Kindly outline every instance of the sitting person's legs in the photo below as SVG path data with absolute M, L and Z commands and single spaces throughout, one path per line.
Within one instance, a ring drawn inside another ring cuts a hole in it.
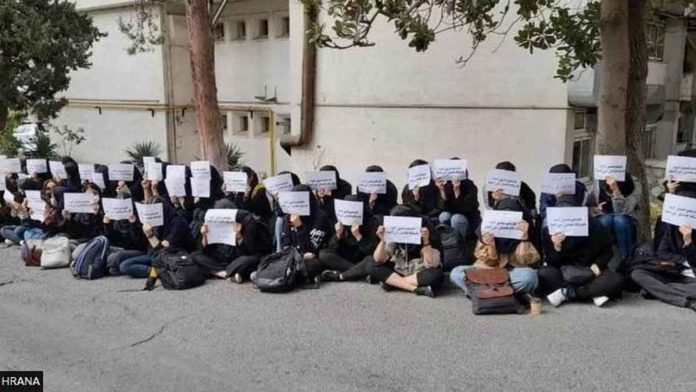
M 152 264 L 152 257 L 148 255 L 140 255 L 122 261 L 119 268 L 121 273 L 130 276 L 134 278 L 147 278 L 149 270 Z
M 627 260 L 631 253 L 634 246 L 634 238 L 635 224 L 630 216 L 618 214 L 613 216 L 613 221 L 614 233 L 622 260 Z

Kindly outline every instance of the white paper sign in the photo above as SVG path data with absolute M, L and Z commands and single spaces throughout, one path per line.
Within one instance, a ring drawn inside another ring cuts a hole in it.
M 519 224 L 522 222 L 523 218 L 522 212 L 510 211 L 484 210 L 481 231 L 482 234 L 492 234 L 497 238 L 521 239 L 522 233 L 519 229 Z
M 167 191 L 168 195 L 171 197 L 183 197 L 187 196 L 185 186 L 185 179 L 181 178 L 175 178 L 166 178 L 164 181 Z
M 305 191 L 291 192 L 293 191 L 284 191 L 278 193 L 278 201 L 282 211 L 286 214 L 294 214 L 302 216 L 310 216 L 309 192 Z
M 334 200 L 335 215 L 339 222 L 346 226 L 351 226 L 355 224 L 362 225 L 363 221 L 363 203 L 361 202 L 340 200 L 339 198 Z
M 336 175 L 336 171 L 311 171 L 305 173 L 306 183 L 311 189 L 316 190 L 320 189 L 327 190 L 333 190 L 337 189 Z
M 6 189 L 6 180 L 7 180 L 5 176 L 1 176 L 0 179 L 0 191 L 5 191 Z
M 677 226 L 689 226 L 696 229 L 696 199 L 672 194 L 666 194 L 664 200 L 662 211 L 662 221 Z
M 238 210 L 236 209 L 207 209 L 204 220 L 206 224 L 209 223 L 235 223 Z
M 696 182 L 696 158 L 677 156 L 668 156 L 665 173 L 665 178 L 673 181 Z
M 361 174 L 359 181 L 358 188 L 359 191 L 369 194 L 375 193 L 378 194 L 386 194 L 387 182 L 386 176 L 384 172 L 366 172 Z
M 91 180 L 92 183 L 96 185 L 102 190 L 106 189 L 106 187 L 103 173 L 94 171 L 92 175 Z
M 126 220 L 130 218 L 133 214 L 133 204 L 131 198 L 122 199 L 116 198 L 102 198 L 102 206 L 106 217 L 112 220 Z
M 208 231 L 206 238 L 209 244 L 225 244 L 235 246 L 236 244 L 236 233 L 234 230 L 234 223 L 236 220 L 237 209 L 210 209 L 206 212 L 205 219 L 205 224 L 207 225 Z
M 19 158 L 8 158 L 3 161 L 3 168 L 6 173 L 19 173 L 22 171 L 21 168 L 21 163 Z
M 431 180 L 431 170 L 429 165 L 425 164 L 412 167 L 408 169 L 408 185 L 409 189 L 413 189 L 417 186 L 422 187 L 429 185 Z
M 463 180 L 467 178 L 466 172 L 467 170 L 467 160 L 435 160 L 433 164 L 433 170 L 435 178 L 442 178 L 447 181 L 456 180 Z
M 30 174 L 36 173 L 37 174 L 48 173 L 47 163 L 45 159 L 26 159 L 26 165 L 27 173 Z
M 209 177 L 191 177 L 190 181 L 192 196 L 197 197 L 210 198 L 210 182 L 211 182 Z
M 7 190 L 5 190 L 3 194 L 3 198 L 4 200 L 7 204 L 12 203 L 15 201 L 15 195 L 11 192 Z
M 42 200 L 38 200 L 40 201 L 30 202 L 29 206 L 30 212 L 30 219 L 41 222 L 45 221 L 45 215 L 46 203 Z
M 119 163 L 108 165 L 109 180 L 114 181 L 126 181 L 128 182 L 133 181 L 134 167 L 133 165 L 128 163 L 124 164 Z
M 589 235 L 588 222 L 589 213 L 587 207 L 549 207 L 547 210 L 547 220 L 550 234 L 562 233 L 569 237 L 586 237 Z
M 92 181 L 95 172 L 94 169 L 94 164 L 78 164 L 78 169 L 81 181 Z
M 163 204 L 159 203 L 149 204 L 135 203 L 139 219 L 142 224 L 148 224 L 153 227 L 161 226 L 164 224 L 163 209 Z
M 627 158 L 626 156 L 602 155 L 594 155 L 594 177 L 597 181 L 606 179 L 606 177 L 612 177 L 620 182 L 625 181 Z
M 55 177 L 56 176 L 62 178 L 67 178 L 68 176 L 64 166 L 62 162 L 58 161 L 49 161 L 49 166 L 51 175 Z
M 79 213 L 96 214 L 94 207 L 95 203 L 98 203 L 98 200 L 96 196 L 88 193 L 79 192 L 81 193 L 64 193 L 64 210 L 73 213 Z
M 151 181 L 160 181 L 163 179 L 162 166 L 162 162 L 149 162 L 146 164 L 146 168 L 147 178 Z
M 548 194 L 555 195 L 559 194 L 564 195 L 575 195 L 576 178 L 574 173 L 544 173 L 541 184 L 541 192 Z
M 226 191 L 229 192 L 239 193 L 240 192 L 246 192 L 248 177 L 246 172 L 240 171 L 233 172 L 231 171 L 224 171 L 223 174 L 224 186 Z
M 292 178 L 290 174 L 282 174 L 277 176 L 267 178 L 263 181 L 264 185 L 268 192 L 272 195 L 282 192 L 292 191 L 293 183 Z
M 41 191 L 35 190 L 26 190 L 25 193 L 25 197 L 28 202 L 30 206 L 34 203 L 39 203 L 43 202 L 41 195 Z
M 192 175 L 194 177 L 201 177 L 211 179 L 210 165 L 209 161 L 195 161 L 190 164 Z
M 486 187 L 487 191 L 492 192 L 501 189 L 504 194 L 511 196 L 519 196 L 521 185 L 521 176 L 517 173 L 512 171 L 497 169 L 493 169 L 488 174 L 486 182 Z
M 143 167 L 145 167 L 145 169 L 148 165 L 149 164 L 157 162 L 155 157 L 147 156 L 145 157 L 143 157 Z
M 166 168 L 166 178 L 169 179 L 180 179 L 185 180 L 186 176 L 186 166 L 184 165 L 168 165 Z
M 385 229 L 385 241 L 388 243 L 414 244 L 421 245 L 421 234 L 422 218 L 412 217 L 405 217 L 385 216 L 383 225 Z

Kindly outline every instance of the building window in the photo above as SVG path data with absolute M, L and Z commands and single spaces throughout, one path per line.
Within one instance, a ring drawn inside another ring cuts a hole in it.
M 283 38 L 289 37 L 290 33 L 290 18 L 287 16 L 285 16 L 280 18 L 280 30 L 278 36 L 278 37 Z
M 258 28 L 257 33 L 258 31 L 256 38 L 268 38 L 269 27 L 269 23 L 268 19 L 259 19 L 258 22 Z
M 228 129 L 228 115 L 226 114 L 222 114 L 221 117 L 222 127 L 223 131 L 227 131 Z
M 246 135 L 249 131 L 249 116 L 245 114 L 234 114 L 233 130 L 232 135 Z
M 245 40 L 246 38 L 246 23 L 244 20 L 240 20 L 233 23 L 232 35 L 231 39 L 234 40 Z
M 585 179 L 590 177 L 592 173 L 591 170 L 593 154 L 592 137 L 586 137 L 578 138 L 574 141 L 573 148 L 573 171 L 577 173 L 578 178 Z
M 583 111 L 577 111 L 575 112 L 574 113 L 574 128 L 575 130 L 584 129 L 586 128 L 585 121 L 585 112 Z
M 664 25 L 657 23 L 649 23 L 646 27 L 646 41 L 648 49 L 648 54 L 650 59 L 661 61 L 663 57 L 665 34 L 665 29 Z
M 223 22 L 218 22 L 214 27 L 213 32 L 214 40 L 218 42 L 220 42 L 225 40 L 225 26 Z
M 648 124 L 645 128 L 645 132 L 643 138 L 643 154 L 646 159 L 653 159 L 655 156 L 655 148 L 657 132 L 658 124 Z
M 261 133 L 266 133 L 270 131 L 271 126 L 271 122 L 269 117 L 264 117 L 262 118 Z

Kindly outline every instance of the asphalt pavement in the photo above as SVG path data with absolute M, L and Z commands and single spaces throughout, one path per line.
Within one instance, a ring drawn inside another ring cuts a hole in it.
M 600 309 L 591 304 L 568 304 L 554 310 L 545 302 L 542 315 L 473 316 L 470 303 L 461 292 L 451 289 L 434 299 L 398 292 L 385 293 L 378 287 L 362 283 L 327 283 L 317 290 L 300 290 L 287 294 L 262 294 L 250 286 L 212 280 L 199 288 L 176 292 L 159 288 L 152 292 L 141 292 L 144 282 L 123 277 L 109 277 L 93 281 L 75 280 L 67 269 L 47 270 L 23 267 L 17 247 L 0 250 L 0 370 L 44 370 L 44 391 L 431 391 L 696 391 L 696 312 L 642 299 L 634 294 Z

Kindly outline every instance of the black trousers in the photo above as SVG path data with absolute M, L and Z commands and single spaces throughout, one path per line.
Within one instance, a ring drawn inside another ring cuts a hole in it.
M 351 269 L 356 264 L 340 256 L 335 252 L 331 250 L 320 250 L 318 255 L 319 256 L 311 260 L 307 260 L 305 263 L 307 267 L 309 275 L 312 278 L 318 275 L 325 270 L 335 270 L 341 272 Z
M 216 258 L 206 254 L 202 251 L 197 251 L 191 254 L 193 261 L 197 264 L 200 269 L 211 275 L 221 271 L 226 271 L 227 275 L 233 275 L 236 273 L 240 273 L 244 279 L 248 279 L 251 273 L 257 269 L 260 259 L 258 256 L 240 256 L 230 261 L 223 259 Z
M 620 297 L 623 283 L 623 275 L 608 269 L 587 283 L 579 286 L 572 286 L 575 290 L 576 298 L 580 300 L 586 300 L 602 296 L 606 296 L 612 298 Z M 552 266 L 543 266 L 538 270 L 539 284 L 539 288 L 542 295 L 546 295 L 558 289 L 571 286 L 563 280 L 562 274 L 559 268 Z
M 664 273 L 660 272 L 637 269 L 630 272 L 630 278 L 643 289 L 656 298 L 664 302 L 675 306 L 686 307 L 690 300 L 696 300 L 696 279 L 687 277 L 674 273 Z
M 438 288 L 442 285 L 444 278 L 444 274 L 441 268 L 428 268 L 423 270 L 422 270 L 416 274 L 417 285 L 420 287 L 425 286 L 430 286 L 434 289 Z M 384 263 L 375 263 L 371 269 L 370 276 L 373 281 L 385 282 L 394 273 L 398 273 L 394 271 L 395 264 L 392 262 L 386 262 Z
M 348 281 L 365 280 L 371 273 L 372 269 L 375 264 L 374 260 L 371 256 L 367 256 L 362 260 L 354 265 L 349 269 L 343 272 L 342 273 L 343 280 Z

